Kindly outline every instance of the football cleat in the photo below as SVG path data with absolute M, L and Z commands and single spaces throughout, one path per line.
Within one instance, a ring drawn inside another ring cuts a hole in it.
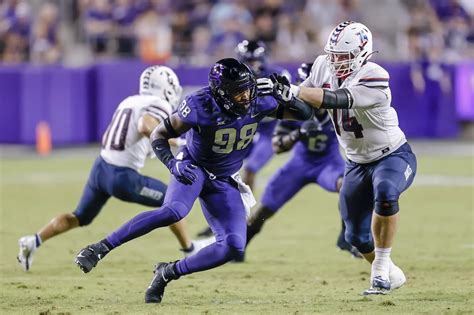
M 174 270 L 174 266 L 177 262 L 171 263 L 167 263 L 164 262 L 156 264 L 154 272 L 154 276 L 149 286 L 146 291 L 145 296 L 145 303 L 161 303 L 164 293 L 165 288 L 170 281 L 178 279 L 179 277 Z
M 110 251 L 104 243 L 100 242 L 95 244 L 89 245 L 81 250 L 76 257 L 75 262 L 84 273 L 88 273 L 97 265 L 98 261 L 104 258 L 106 254 Z
M 29 271 L 31 267 L 33 259 L 33 256 L 37 249 L 36 243 L 36 239 L 35 235 L 31 235 L 29 236 L 25 236 L 20 238 L 19 241 L 19 253 L 17 257 L 18 262 L 22 267 L 24 271 Z
M 377 276 L 372 281 L 372 285 L 369 289 L 365 290 L 363 294 L 366 295 L 384 295 L 389 293 L 391 289 L 391 285 L 390 280 L 386 279 L 381 278 L 383 277 Z

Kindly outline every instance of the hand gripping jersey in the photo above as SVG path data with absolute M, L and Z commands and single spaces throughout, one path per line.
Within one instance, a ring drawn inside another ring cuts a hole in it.
M 348 158 L 357 163 L 368 163 L 379 159 L 393 152 L 406 142 L 405 135 L 399 127 L 397 113 L 391 105 L 391 92 L 389 86 L 389 75 L 384 69 L 375 63 L 369 62 L 358 71 L 352 74 L 341 83 L 338 79 L 330 74 L 326 61 L 326 55 L 316 57 L 310 76 L 300 85 L 308 87 L 319 87 L 334 90 L 347 87 L 353 99 L 353 103 L 351 109 L 339 109 L 329 110 L 337 135 L 339 142 L 344 149 Z
M 247 156 L 250 145 L 259 123 L 265 116 L 277 109 L 278 104 L 272 97 L 268 97 L 271 101 L 259 102 L 257 98 L 256 103 L 245 116 L 241 117 L 232 116 L 221 110 L 212 97 L 210 88 L 206 87 L 188 96 L 178 108 L 178 115 L 185 122 L 193 127 L 186 133 L 187 151 L 196 164 L 202 167 L 208 172 L 220 177 L 229 176 L 238 172 L 242 165 L 243 159 Z
M 152 154 L 152 149 L 148 138 L 138 131 L 138 121 L 142 115 L 147 114 L 154 117 L 160 121 L 162 121 L 171 114 L 172 108 L 170 104 L 164 100 L 158 97 L 149 95 L 135 95 L 127 98 L 120 103 L 107 129 L 102 138 L 102 145 L 101 156 L 107 163 L 118 166 L 128 167 L 137 170 L 143 167 L 147 156 Z

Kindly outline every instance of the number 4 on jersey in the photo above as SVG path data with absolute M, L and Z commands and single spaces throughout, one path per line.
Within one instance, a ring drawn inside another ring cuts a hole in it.
M 363 129 L 362 125 L 357 121 L 356 117 L 350 117 L 349 110 L 347 109 L 343 109 L 339 110 L 333 110 L 333 119 L 336 131 L 339 136 L 341 136 L 341 133 L 339 125 L 338 114 L 340 110 L 342 113 L 342 120 L 341 118 L 343 130 L 349 132 L 353 132 L 356 139 L 357 138 L 363 138 L 363 132 L 362 134 Z

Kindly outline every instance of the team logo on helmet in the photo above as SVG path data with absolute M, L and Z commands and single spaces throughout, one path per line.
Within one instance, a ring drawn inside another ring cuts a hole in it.
M 331 37 L 330 41 L 331 45 L 336 45 L 339 39 L 339 37 L 343 30 L 349 25 L 356 22 L 350 21 L 347 21 L 340 23 L 334 30 L 331 36 Z
M 360 39 L 361 43 L 360 47 L 361 51 L 364 47 L 368 42 L 368 38 L 367 33 L 363 30 L 362 30 L 359 32 L 355 34 L 358 35 Z

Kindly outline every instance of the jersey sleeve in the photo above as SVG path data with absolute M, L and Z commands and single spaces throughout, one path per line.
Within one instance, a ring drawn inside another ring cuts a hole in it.
M 355 77 L 356 82 L 347 88 L 351 94 L 353 101 L 351 108 L 367 108 L 380 106 L 387 103 L 387 100 L 391 98 L 391 93 L 389 87 L 389 75 L 387 71 L 378 65 L 372 64 L 371 65 L 368 71 L 363 71 L 356 79 Z
M 258 97 L 257 101 L 257 105 L 258 111 L 261 115 L 263 117 L 268 115 L 275 111 L 278 107 L 278 103 L 274 97 L 270 96 L 265 96 L 263 97 Z
M 307 79 L 300 84 L 300 86 L 309 87 L 322 87 L 323 83 L 323 79 L 326 65 L 325 59 L 325 55 L 321 55 L 316 58 L 314 62 L 309 75 Z
M 171 105 L 165 101 L 163 100 L 156 100 L 151 103 L 151 104 L 144 108 L 144 114 L 147 114 L 155 118 L 160 121 L 162 121 L 168 117 L 171 113 Z
M 191 95 L 191 96 L 186 97 L 183 101 L 179 106 L 177 112 L 180 119 L 184 122 L 189 125 L 194 126 L 198 125 L 198 105 Z

